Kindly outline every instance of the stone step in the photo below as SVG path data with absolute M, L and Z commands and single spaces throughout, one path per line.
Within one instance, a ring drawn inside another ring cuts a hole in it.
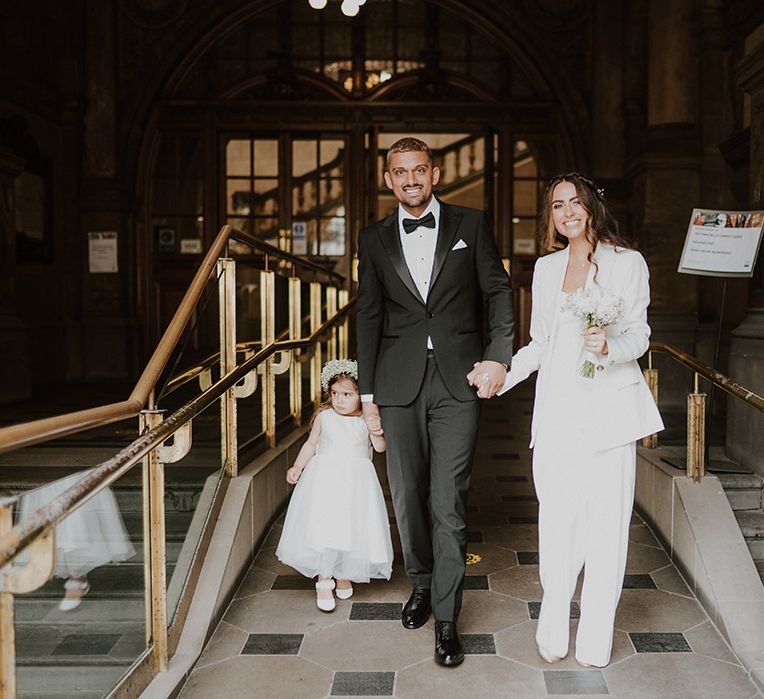
M 764 539 L 764 510 L 742 510 L 734 513 L 742 533 L 746 540 L 755 540 Z
M 716 473 L 718 477 L 733 510 L 756 510 L 762 507 L 762 489 L 764 485 L 764 480 L 758 475 L 751 473 Z
M 17 670 L 17 699 L 73 699 L 101 699 L 113 688 L 124 674 L 129 666 L 125 665 L 96 667 L 83 665 L 65 667 L 53 666 L 20 666 Z

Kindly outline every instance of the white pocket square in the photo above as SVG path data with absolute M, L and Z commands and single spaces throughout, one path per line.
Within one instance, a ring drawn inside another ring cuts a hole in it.
M 461 239 L 453 246 L 452 251 L 467 248 L 467 244 L 465 243 L 463 239 Z

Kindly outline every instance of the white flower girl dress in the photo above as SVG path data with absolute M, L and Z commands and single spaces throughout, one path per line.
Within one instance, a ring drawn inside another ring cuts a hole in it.
M 342 416 L 330 408 L 317 415 L 321 429 L 317 450 L 306 466 L 292 494 L 276 555 L 278 559 L 308 577 L 321 576 L 367 583 L 372 578 L 390 579 L 393 555 L 387 510 L 382 491 L 370 455 L 370 442 L 367 428 L 361 416 Z

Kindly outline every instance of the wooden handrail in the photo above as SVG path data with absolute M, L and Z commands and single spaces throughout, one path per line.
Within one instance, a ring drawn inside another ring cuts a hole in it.
M 311 261 L 300 258 L 261 241 L 228 225 L 223 225 L 197 270 L 180 304 L 150 359 L 127 400 L 75 412 L 0 428 L 0 454 L 133 417 L 145 407 L 181 336 L 201 296 L 218 259 L 222 256 L 231 237 L 267 255 L 324 275 L 342 284 L 344 277 Z
M 39 509 L 30 517 L 17 525 L 0 538 L 0 568 L 10 562 L 50 527 L 54 526 L 95 495 L 125 474 L 149 452 L 163 443 L 179 428 L 211 405 L 261 363 L 277 352 L 306 347 L 321 339 L 331 328 L 340 323 L 355 304 L 356 300 L 352 299 L 308 337 L 271 343 L 221 378 L 206 390 L 173 413 L 156 427 L 146 432 L 111 458 L 98 465 L 85 477 Z
M 760 411 L 764 412 L 764 398 L 718 371 L 704 364 L 692 356 L 671 345 L 658 342 L 650 342 L 649 351 L 663 352 L 669 355 L 676 361 L 682 364 L 718 387 L 737 398 L 747 403 Z

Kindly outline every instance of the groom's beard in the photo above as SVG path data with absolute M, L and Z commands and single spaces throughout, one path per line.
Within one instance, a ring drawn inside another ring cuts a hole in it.
M 409 191 L 403 190 L 401 196 L 401 202 L 405 205 L 411 208 L 417 208 L 428 205 L 432 193 L 426 195 L 422 189 L 418 189 L 413 191 Z

